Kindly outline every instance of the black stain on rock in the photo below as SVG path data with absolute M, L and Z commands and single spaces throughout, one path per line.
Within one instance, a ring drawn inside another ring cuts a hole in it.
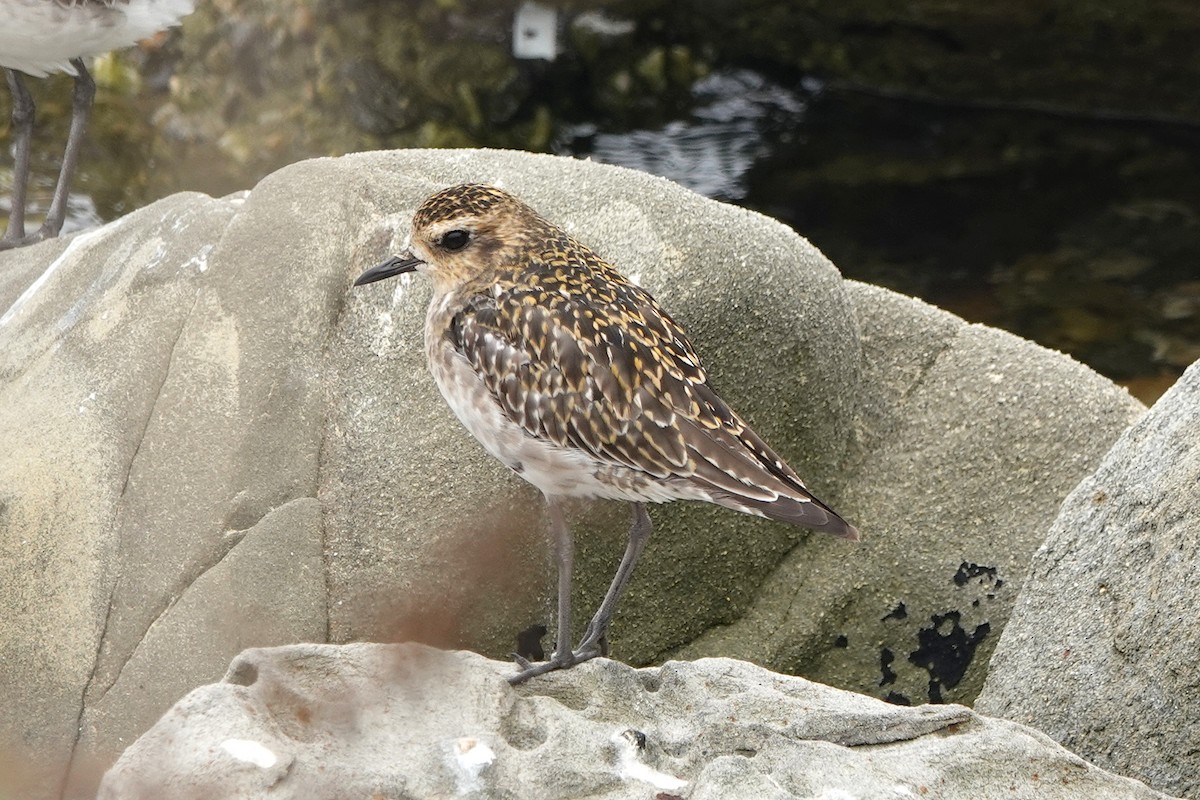
M 909 662 L 929 672 L 929 702 L 941 702 L 941 688 L 953 688 L 961 681 L 972 661 L 977 648 L 990 632 L 990 624 L 985 622 L 977 626 L 969 633 L 961 626 L 961 614 L 955 610 L 944 614 L 931 616 L 931 626 L 921 628 L 918 632 L 919 647 L 908 656 Z
M 954 583 L 961 587 L 975 579 L 979 585 L 989 585 L 995 589 L 1000 589 L 1004 584 L 1004 580 L 997 577 L 997 568 L 966 562 L 962 562 L 953 578 Z M 994 594 L 988 597 L 993 598 Z
M 898 676 L 891 668 L 891 664 L 895 661 L 895 654 L 887 647 L 881 649 L 880 654 L 880 663 L 881 679 L 878 686 L 884 686 L 889 685 L 895 682 Z
M 901 601 L 887 614 L 881 618 L 882 623 L 890 620 L 903 620 L 907 618 L 908 614 L 905 603 Z

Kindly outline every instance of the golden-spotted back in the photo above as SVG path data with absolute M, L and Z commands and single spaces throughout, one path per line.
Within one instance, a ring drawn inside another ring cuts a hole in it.
M 494 187 L 472 184 L 446 188 L 424 201 L 414 216 L 411 246 L 413 258 L 398 264 L 430 273 L 436 286 L 425 331 L 432 369 L 451 407 L 488 450 L 551 496 L 565 494 L 619 497 L 631 500 L 702 499 L 742 511 L 856 539 L 855 529 L 810 494 L 797 474 L 710 388 L 703 366 L 685 332 L 647 291 L 625 279 L 611 264 L 511 195 Z

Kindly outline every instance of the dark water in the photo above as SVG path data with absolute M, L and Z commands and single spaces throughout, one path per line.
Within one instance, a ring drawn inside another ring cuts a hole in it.
M 823 250 L 846 275 L 915 295 L 973 321 L 989 323 L 1073 355 L 1151 402 L 1200 354 L 1200 182 L 1189 177 L 1200 171 L 1200 131 L 1186 126 L 1061 115 L 1035 110 L 953 106 L 886 97 L 801 77 L 770 79 L 757 70 L 717 69 L 693 83 L 691 100 L 667 121 L 641 128 L 593 119 L 557 122 L 553 150 L 660 174 L 708 196 L 744 205 L 785 221 Z M 91 227 L 174 191 L 187 189 L 219 194 L 252 186 L 262 175 L 217 163 L 219 152 L 181 148 L 149 121 L 156 102 L 152 85 L 136 92 L 102 89 L 67 228 Z M 33 201 L 48 199 L 64 140 L 70 82 L 62 77 L 34 85 L 41 115 L 35 141 Z
M 623 131 L 603 131 L 593 122 L 565 126 L 554 148 L 562 154 L 589 157 L 597 161 L 634 168 L 668 178 L 702 195 L 745 205 L 752 169 L 778 148 L 768 138 L 776 138 L 780 125 L 799 125 L 809 101 L 802 94 L 786 90 L 750 70 L 742 69 L 712 74 L 696 82 L 693 88 L 694 106 L 686 118 L 676 119 L 658 128 Z
M 1151 402 L 1200 354 L 1200 182 L 1185 179 L 1186 171 L 1200 167 L 1200 130 L 1179 126 L 1054 114 L 1047 111 L 939 105 L 826 86 L 810 77 L 785 87 L 744 69 L 702 79 L 695 87 L 695 106 L 690 116 L 650 130 L 608 131 L 589 125 L 574 128 L 559 150 L 661 174 L 704 194 L 744 205 L 785 221 L 824 251 L 845 275 L 915 295 L 973 321 L 991 324 L 1069 353 Z

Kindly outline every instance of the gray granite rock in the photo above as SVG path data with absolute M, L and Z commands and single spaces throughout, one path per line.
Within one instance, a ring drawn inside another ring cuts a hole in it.
M 190 687 L 210 682 L 241 648 L 293 642 L 414 639 L 504 657 L 522 627 L 552 620 L 553 578 L 537 494 L 484 454 L 446 409 L 426 371 L 420 333 L 429 287 L 419 279 L 350 289 L 352 278 L 396 248 L 417 205 L 433 189 L 464 180 L 501 183 L 596 248 L 650 289 L 691 332 L 719 391 L 866 537 L 859 546 L 695 503 L 651 509 L 657 528 L 612 630 L 613 655 L 636 664 L 660 661 L 670 654 L 737 656 L 853 689 L 920 703 L 929 696 L 970 701 L 1033 551 L 1064 496 L 1143 409 L 1125 393 L 1067 358 L 882 290 L 844 282 L 817 249 L 774 220 L 702 198 L 647 174 L 578 161 L 508 151 L 400 151 L 303 162 L 275 173 L 242 197 L 174 196 L 93 232 L 0 255 L 0 553 L 0 690 L 11 712 L 0 720 L 0 746 L 31 764 L 18 797 L 57 797 L 68 768 L 67 796 L 90 796 L 98 772 Z M 622 549 L 627 510 L 615 505 L 580 505 L 573 517 L 579 534 L 577 631 L 602 594 Z
M 638 670 L 604 659 L 513 689 L 502 679 L 511 667 L 468 652 L 449 653 L 420 645 L 307 645 L 246 651 L 233 662 L 223 682 L 194 689 L 123 754 L 104 780 L 98 800 L 392 797 L 567 798 L 906 798 L 1122 798 L 1165 798 L 1130 779 L 1106 774 L 1029 729 L 951 705 L 901 707 L 728 659 L 706 659 Z
M 867 534 L 859 553 L 818 545 L 789 552 L 764 582 L 751 606 L 727 625 L 713 626 L 671 656 L 732 655 L 900 702 L 971 701 L 982 686 L 987 660 L 1022 584 L 1029 557 L 1041 543 L 1062 499 L 1101 458 L 1112 440 L 1142 412 L 1126 392 L 1078 363 L 996 329 L 971 324 L 921 302 L 875 287 L 849 282 L 845 286 L 855 310 L 864 371 L 852 423 L 855 439 L 846 465 L 842 502 Z
M 1136 777 L 1162 790 L 1200 798 L 1200 631 L 1200 602 L 1194 589 L 1200 556 L 1200 364 L 1195 364 L 1112 449 L 1098 469 L 1068 496 L 1046 542 L 1034 556 L 1028 581 L 991 663 L 991 672 L 976 706 L 987 713 L 1035 725 L 1068 748 L 1116 772 Z
M 196 533 L 180 519 L 166 531 L 132 515 L 147 456 L 171 449 L 155 432 L 171 416 L 187 416 L 187 406 L 167 406 L 159 399 L 178 341 L 202 290 L 208 256 L 234 214 L 233 204 L 193 194 L 170 197 L 102 229 L 65 241 L 52 241 L 0 255 L 0 478 L 0 691 L 6 710 L 0 717 L 0 752 L 12 753 L 22 769 L 7 774 L 22 780 L 9 796 L 57 796 L 77 738 L 85 703 L 108 691 L 115 673 L 101 668 L 101 661 L 120 652 L 127 658 L 149 625 L 170 604 L 172 593 L 204 570 L 167 542 Z M 165 582 L 172 586 L 148 605 L 114 609 L 119 589 Z M 117 647 L 110 623 L 128 611 L 141 628 Z M 149 690 L 150 721 L 179 695 L 157 695 Z M 187 671 L 194 687 L 196 673 L 176 654 L 160 668 Z M 188 484 L 180 480 L 158 502 L 169 509 Z M 105 747 L 107 761 L 122 743 L 109 739 Z M 130 742 L 141 731 L 132 727 L 122 731 Z

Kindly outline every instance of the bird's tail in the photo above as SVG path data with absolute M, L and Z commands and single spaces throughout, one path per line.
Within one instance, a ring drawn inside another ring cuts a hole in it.
M 788 496 L 781 496 L 773 500 L 759 500 L 720 490 L 714 490 L 710 492 L 712 502 L 739 511 L 830 534 L 853 541 L 861 540 L 856 528 L 815 497 L 800 499 Z
M 723 423 L 708 425 L 676 416 L 675 423 L 685 438 L 691 472 L 685 479 L 712 502 L 740 511 L 857 541 L 860 537 L 856 529 L 810 492 L 795 471 L 706 386 L 701 384 L 693 387 Z

